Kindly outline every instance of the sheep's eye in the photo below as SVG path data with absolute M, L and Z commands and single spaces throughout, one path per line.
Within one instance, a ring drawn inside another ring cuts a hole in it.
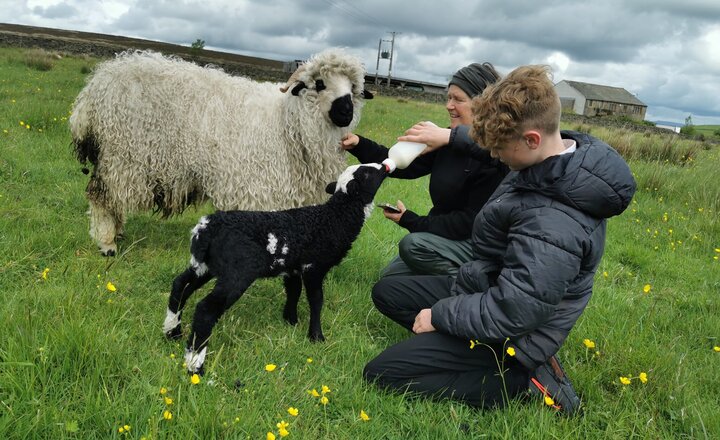
M 317 92 L 320 92 L 326 89 L 326 87 L 323 80 L 322 79 L 318 79 L 315 83 L 315 88 Z

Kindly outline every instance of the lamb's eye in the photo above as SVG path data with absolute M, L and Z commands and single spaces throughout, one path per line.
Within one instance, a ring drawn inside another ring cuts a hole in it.
M 315 83 L 315 88 L 317 92 L 320 92 L 326 89 L 326 87 L 323 80 L 322 79 L 318 79 Z

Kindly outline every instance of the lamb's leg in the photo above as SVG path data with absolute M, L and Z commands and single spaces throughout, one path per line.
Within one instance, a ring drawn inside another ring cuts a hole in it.
M 118 250 L 115 241 L 117 220 L 111 211 L 91 200 L 90 203 L 90 235 L 96 242 L 103 256 L 114 256 Z
M 284 320 L 292 325 L 296 325 L 298 322 L 297 311 L 297 307 L 302 288 L 302 278 L 298 275 L 289 275 L 284 277 L 284 284 L 286 295 L 286 302 L 284 307 L 283 316 Z
M 186 365 L 189 373 L 204 374 L 203 365 L 206 357 L 208 341 L 214 327 L 221 316 L 228 309 L 239 299 L 254 279 L 224 279 L 218 278 L 215 286 L 211 293 L 197 304 L 192 325 L 192 331 L 189 338 L 185 356 Z
M 321 311 L 323 304 L 323 281 L 326 273 L 320 275 L 316 273 L 306 273 L 303 277 L 310 310 L 310 319 L 308 337 L 313 342 L 325 340 L 321 327 Z
M 198 276 L 193 268 L 190 267 L 174 279 L 170 296 L 165 320 L 163 326 L 163 331 L 166 337 L 172 339 L 176 339 L 180 337 L 182 332 L 181 327 L 181 314 L 187 300 L 194 292 L 208 282 L 213 277 L 208 273 Z

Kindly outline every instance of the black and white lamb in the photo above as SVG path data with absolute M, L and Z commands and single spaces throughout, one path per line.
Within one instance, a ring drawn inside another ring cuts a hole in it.
M 337 181 L 327 185 L 326 191 L 333 195 L 323 204 L 273 212 L 255 211 L 220 211 L 202 218 L 192 231 L 190 266 L 174 279 L 163 330 L 167 337 L 175 339 L 181 337 L 181 313 L 188 298 L 199 288 L 215 277 L 216 283 L 212 291 L 197 304 L 185 356 L 187 368 L 191 373 L 202 373 L 209 339 L 213 328 L 223 313 L 235 303 L 257 278 L 283 276 L 286 295 L 283 317 L 290 325 L 298 323 L 297 304 L 304 283 L 310 308 L 309 338 L 313 341 L 324 341 L 320 318 L 323 301 L 323 281 L 329 270 L 340 263 L 348 252 L 373 208 L 373 199 L 388 171 L 384 166 L 377 164 L 351 165 L 339 176 Z
M 155 208 L 166 216 L 181 212 L 190 203 L 210 199 L 218 210 L 279 210 L 321 203 L 325 200 L 324 187 L 346 167 L 346 154 L 340 147 L 341 136 L 357 127 L 364 101 L 372 96 L 364 90 L 364 68 L 359 59 L 339 49 L 329 49 L 313 56 L 294 73 L 285 85 L 257 82 L 247 78 L 229 75 L 217 68 L 204 68 L 177 58 L 146 51 L 129 51 L 98 65 L 75 101 L 69 123 L 77 158 L 83 163 L 92 163 L 92 173 L 86 192 L 90 207 L 90 232 L 104 256 L 117 253 L 116 237 L 122 235 L 127 213 Z

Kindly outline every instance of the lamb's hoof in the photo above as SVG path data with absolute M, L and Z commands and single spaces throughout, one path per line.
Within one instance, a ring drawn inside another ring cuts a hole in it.
M 283 313 L 283 319 L 288 323 L 291 325 L 295 325 L 298 324 L 298 319 L 297 314 L 292 314 L 285 311 Z
M 192 375 L 196 374 L 201 377 L 204 376 L 204 366 L 203 364 L 200 368 L 195 371 L 188 370 L 188 375 L 190 376 L 194 376 Z
M 326 340 L 325 339 L 324 335 L 320 332 L 316 333 L 310 333 L 309 336 L 308 336 L 311 342 L 323 342 Z
M 182 336 L 182 329 L 180 325 L 178 325 L 178 326 L 165 333 L 166 338 L 170 340 L 177 340 L 181 338 Z

